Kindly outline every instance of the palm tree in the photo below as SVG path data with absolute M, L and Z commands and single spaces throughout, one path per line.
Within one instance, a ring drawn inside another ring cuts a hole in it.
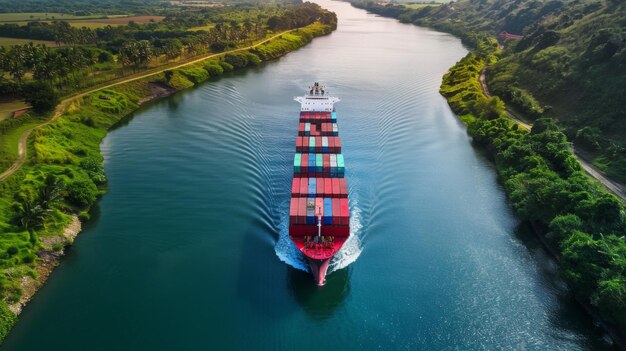
M 45 209 L 39 204 L 34 201 L 22 197 L 16 205 L 16 215 L 22 227 L 29 232 L 29 240 L 33 246 L 37 243 L 37 238 L 34 230 L 43 226 L 46 214 L 51 210 Z
M 62 192 L 63 183 L 56 176 L 52 175 L 48 175 L 45 181 L 43 186 L 39 190 L 39 195 L 38 204 L 46 211 L 51 209 L 53 205 L 62 199 L 61 190 Z

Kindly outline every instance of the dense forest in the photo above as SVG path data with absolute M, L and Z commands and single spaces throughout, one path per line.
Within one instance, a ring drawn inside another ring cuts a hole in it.
M 377 13 L 397 18 L 402 21 L 431 27 L 458 35 L 470 46 L 475 46 L 477 35 L 495 36 L 503 31 L 524 36 L 521 40 L 508 39 L 501 42 L 504 48 L 497 63 L 487 67 L 487 78 L 491 90 L 530 120 L 546 115 L 556 118 L 578 150 L 591 159 L 596 166 L 615 179 L 626 183 L 626 113 L 623 107 L 626 95 L 626 4 L 619 0 L 538 1 L 534 0 L 462 0 L 439 6 L 430 6 L 414 9 L 395 4 L 381 5 L 371 2 L 356 2 L 352 4 Z

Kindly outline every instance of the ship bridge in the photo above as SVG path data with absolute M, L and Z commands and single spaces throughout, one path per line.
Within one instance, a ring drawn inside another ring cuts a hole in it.
M 301 103 L 301 111 L 307 111 L 330 112 L 334 111 L 334 104 L 341 100 L 337 97 L 331 96 L 326 94 L 325 87 L 321 86 L 316 82 L 313 86 L 309 87 L 309 92 L 303 96 L 295 97 L 294 100 Z

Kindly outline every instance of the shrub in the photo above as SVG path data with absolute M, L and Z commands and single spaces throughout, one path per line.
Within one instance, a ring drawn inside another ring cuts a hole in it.
M 208 64 L 205 64 L 204 69 L 209 73 L 210 77 L 217 77 L 222 75 L 224 71 L 224 68 L 214 61 L 212 61 Z
M 57 242 L 52 246 L 52 250 L 56 252 L 61 251 L 65 246 L 63 242 Z
M 188 67 L 182 68 L 178 71 L 180 72 L 184 75 L 191 81 L 194 83 L 200 83 L 205 81 L 209 78 L 209 74 L 206 70 L 201 67 L 197 66 L 192 66 Z
M 94 203 L 97 198 L 98 194 L 98 189 L 92 181 L 84 179 L 80 179 L 74 181 L 69 184 L 67 188 L 68 192 L 68 200 L 76 205 L 83 207 L 87 207 Z
M 236 69 L 245 68 L 248 64 L 248 59 L 246 54 L 240 53 L 233 53 L 229 54 L 224 55 L 224 61 L 225 61 L 231 65 Z
M 225 61 L 219 61 L 219 64 L 222 68 L 224 72 L 230 72 L 234 70 L 234 66 L 229 63 Z

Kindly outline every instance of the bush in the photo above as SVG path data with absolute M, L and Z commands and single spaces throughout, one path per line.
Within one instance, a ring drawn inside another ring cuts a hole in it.
M 87 207 L 93 204 L 97 198 L 98 194 L 98 190 L 95 184 L 91 180 L 79 179 L 81 180 L 76 180 L 70 183 L 67 188 L 68 194 L 67 199 L 74 204 L 83 207 Z
M 212 61 L 208 64 L 205 64 L 204 69 L 209 73 L 210 77 L 217 77 L 222 75 L 224 71 L 224 68 L 214 61 Z
M 225 61 L 219 61 L 219 64 L 222 68 L 224 72 L 230 72 L 234 70 L 234 66 Z
M 206 70 L 201 67 L 197 66 L 191 66 L 189 67 L 182 68 L 178 71 L 180 72 L 188 78 L 192 82 L 197 84 L 205 81 L 209 78 L 209 74 Z
M 65 247 L 64 243 L 60 242 L 56 242 L 52 247 L 52 250 L 56 252 L 60 251 Z
M 34 262 L 36 258 L 35 254 L 29 253 L 25 255 L 24 255 L 22 259 L 22 262 L 26 264 L 30 264 Z
M 247 53 L 246 56 L 248 63 L 249 66 L 258 66 L 262 63 L 261 62 L 260 58 L 256 55 L 252 53 Z
M 231 65 L 236 69 L 245 68 L 248 64 L 248 59 L 246 54 L 240 53 L 233 53 L 229 54 L 224 55 L 224 61 L 225 61 Z
M 6 251 L 9 256 L 12 256 L 18 253 L 18 248 L 14 246 L 9 246 Z

